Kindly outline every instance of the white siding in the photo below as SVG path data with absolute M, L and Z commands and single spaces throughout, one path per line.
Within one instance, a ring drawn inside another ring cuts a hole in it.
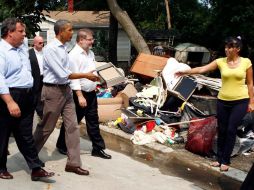
M 42 31 L 47 31 L 47 40 L 46 38 L 47 43 L 51 42 L 54 38 L 55 37 L 54 28 L 54 23 L 49 21 L 41 21 L 43 22 L 39 24 Z M 40 32 L 35 33 L 38 35 L 39 33 Z
M 129 39 L 127 35 L 124 30 L 119 30 L 118 34 L 117 47 L 117 60 L 120 61 L 125 61 L 129 62 L 130 61 L 131 49 L 131 44 Z

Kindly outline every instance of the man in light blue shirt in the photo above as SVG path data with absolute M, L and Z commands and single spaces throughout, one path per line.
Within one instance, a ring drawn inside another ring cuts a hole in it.
M 70 63 L 69 57 L 65 47 L 65 43 L 71 40 L 73 33 L 72 25 L 69 21 L 63 20 L 59 20 L 55 23 L 54 28 L 56 38 L 44 48 L 43 56 L 44 62 L 43 68 L 44 72 L 42 94 L 41 98 L 44 106 L 43 111 L 43 116 L 41 122 L 37 126 L 34 136 L 36 147 L 39 152 L 54 129 L 59 116 L 61 115 L 65 124 L 66 133 L 65 133 L 68 156 L 67 163 L 65 169 L 66 172 L 72 172 L 81 175 L 89 175 L 89 171 L 85 170 L 81 168 L 80 149 L 80 134 L 75 111 L 75 107 L 72 96 L 72 91 L 69 84 L 71 79 L 87 78 L 93 81 L 98 81 L 99 77 L 95 75 L 91 72 L 87 73 L 74 73 L 69 69 Z
M 19 48 L 14 47 L 3 39 L 0 43 L 1 43 L 0 50 L 0 58 L 1 62 L 0 67 L 0 76 L 1 74 L 0 83 L 0 94 L 8 94 L 9 92 L 9 87 L 30 88 L 33 86 L 33 79 L 31 75 L 31 69 L 27 55 L 27 53 L 25 49 L 18 47 Z
M 34 142 L 32 134 L 33 120 L 33 105 L 30 104 L 33 102 L 33 96 L 32 91 L 33 81 L 30 64 L 28 58 L 28 52 L 23 47 L 23 41 L 25 37 L 25 26 L 21 20 L 14 18 L 8 18 L 3 21 L 1 31 L 2 39 L 0 43 L 0 178 L 5 179 L 11 179 L 14 177 L 7 171 L 7 150 L 10 133 L 13 133 L 15 139 L 19 149 L 26 161 L 29 167 L 32 171 L 31 175 L 31 179 L 35 181 L 43 178 L 52 177 L 55 173 L 50 173 L 41 168 L 45 166 L 38 157 L 38 154 Z

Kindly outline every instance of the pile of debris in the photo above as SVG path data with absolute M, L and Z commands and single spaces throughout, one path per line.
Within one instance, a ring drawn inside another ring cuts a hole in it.
M 125 78 L 119 85 L 114 85 L 111 90 L 116 89 L 123 90 L 117 94 L 125 95 L 121 97 L 125 100 L 124 106 L 120 105 L 118 111 L 118 116 L 111 125 L 118 127 L 125 132 L 133 135 L 131 141 L 135 144 L 141 145 L 156 141 L 163 144 L 185 143 L 185 147 L 192 152 L 205 155 L 212 151 L 216 134 L 217 123 L 216 116 L 216 97 L 221 85 L 221 80 L 201 75 L 186 76 L 180 77 L 175 76 L 176 72 L 190 68 L 188 64 L 180 63 L 174 58 L 167 58 L 151 55 L 141 53 L 137 58 L 130 71 L 138 76 L 138 81 Z M 125 90 L 127 85 L 130 90 Z M 205 90 L 206 94 L 202 94 Z M 99 113 L 100 111 L 100 103 L 99 105 Z

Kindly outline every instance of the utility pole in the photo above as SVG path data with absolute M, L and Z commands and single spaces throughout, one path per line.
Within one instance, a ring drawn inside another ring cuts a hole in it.
M 165 0 L 165 4 L 166 8 L 167 17 L 168 29 L 170 30 L 172 26 L 171 27 L 171 22 L 170 11 L 169 4 L 169 0 Z

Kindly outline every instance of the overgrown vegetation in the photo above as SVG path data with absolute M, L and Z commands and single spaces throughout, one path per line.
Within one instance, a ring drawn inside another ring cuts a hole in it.
M 241 36 L 245 43 L 244 56 L 249 56 L 254 62 L 254 26 L 252 22 L 254 19 L 254 0 L 223 0 L 183 0 L 179 1 L 175 0 L 170 0 L 169 3 L 171 15 L 172 28 L 180 34 L 180 42 L 190 42 L 199 44 L 220 52 L 223 53 L 223 42 L 226 36 Z M 38 23 L 45 17 L 41 14 L 42 10 L 67 10 L 67 0 L 4 0 L 0 0 L 0 20 L 11 16 L 23 18 L 27 26 L 30 35 L 39 30 Z M 142 0 L 138 1 L 134 0 L 127 0 L 118 2 L 121 8 L 128 12 L 128 13 L 135 25 L 140 31 L 146 29 L 163 29 L 167 30 L 166 16 L 166 12 L 164 0 Z M 91 1 L 87 0 L 74 0 L 74 10 L 108 10 L 107 3 L 105 0 L 95 0 Z

